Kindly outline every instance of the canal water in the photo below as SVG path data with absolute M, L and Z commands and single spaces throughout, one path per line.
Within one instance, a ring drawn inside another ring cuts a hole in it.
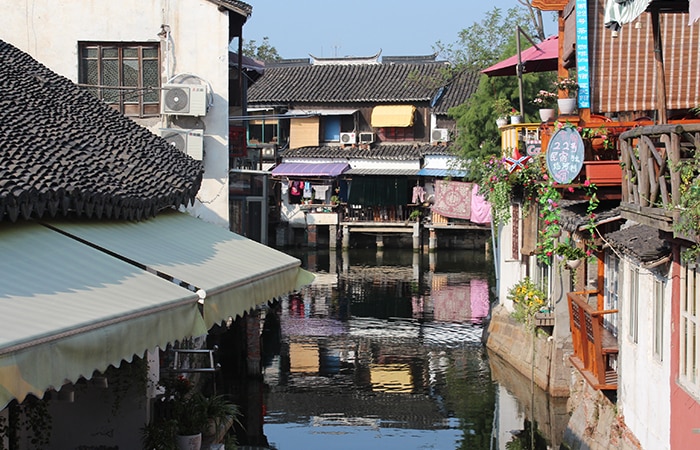
M 248 388 L 248 396 L 261 403 L 260 420 L 247 418 L 238 439 L 242 448 L 293 450 L 330 449 L 538 449 L 557 448 L 566 418 L 565 404 L 553 401 L 494 354 L 489 354 L 482 342 L 494 279 L 493 262 L 480 251 L 442 250 L 429 254 L 418 254 L 409 249 L 352 249 L 346 252 L 304 251 L 284 251 L 300 258 L 304 267 L 317 275 L 313 284 L 275 303 L 265 314 L 262 335 L 263 379 Z

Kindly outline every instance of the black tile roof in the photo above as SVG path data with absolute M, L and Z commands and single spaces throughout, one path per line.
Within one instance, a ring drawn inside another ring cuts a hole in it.
M 669 255 L 671 251 L 670 244 L 659 236 L 659 230 L 654 228 L 639 224 L 635 224 L 625 228 L 606 234 L 605 238 L 615 250 L 633 259 L 643 263 L 657 261 Z
M 449 147 L 444 145 L 418 144 L 374 144 L 368 148 L 359 146 L 353 147 L 328 146 L 306 147 L 285 150 L 280 155 L 285 158 L 310 158 L 361 159 L 395 161 L 402 161 L 418 159 L 426 155 L 451 155 Z
M 561 225 L 565 230 L 573 232 L 577 231 L 580 227 L 588 224 L 587 211 L 589 202 L 586 200 L 581 201 L 567 200 L 561 200 L 560 219 Z M 619 202 L 609 201 L 601 201 L 595 211 L 595 216 L 596 223 L 606 222 L 612 219 L 620 218 Z
M 252 6 L 244 2 L 237 0 L 208 0 L 211 2 L 221 7 L 237 13 L 246 17 L 250 17 L 252 13 Z
M 478 87 L 481 74 L 477 72 L 469 71 L 462 71 L 456 75 L 453 79 L 449 81 L 438 101 L 433 108 L 433 113 L 441 115 L 447 115 L 449 109 L 463 103 L 474 94 Z
M 160 210 L 185 204 L 193 201 L 201 183 L 203 166 L 145 128 L 128 119 L 69 80 L 51 71 L 27 54 L 0 40 L 0 220 L 73 214 L 88 217 L 137 220 L 153 216 Z
M 248 90 L 249 107 L 261 104 L 286 105 L 298 103 L 353 103 L 365 102 L 374 103 L 390 103 L 429 102 L 438 90 L 433 80 L 440 79 L 448 65 L 444 62 L 372 64 L 358 64 L 288 65 L 266 66 L 265 74 Z

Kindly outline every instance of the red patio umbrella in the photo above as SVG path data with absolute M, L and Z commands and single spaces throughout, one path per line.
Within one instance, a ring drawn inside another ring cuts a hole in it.
M 520 52 L 520 58 L 523 65 L 523 73 L 527 73 L 553 71 L 557 70 L 558 58 L 558 37 L 554 35 L 539 43 Z M 489 76 L 513 76 L 517 75 L 517 68 L 519 60 L 519 55 L 516 54 L 508 58 L 493 65 L 481 72 Z

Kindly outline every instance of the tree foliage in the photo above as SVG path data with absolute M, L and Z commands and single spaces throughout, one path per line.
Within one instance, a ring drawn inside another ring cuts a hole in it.
M 252 58 L 262 61 L 273 61 L 282 59 L 275 47 L 270 44 L 269 37 L 265 36 L 260 44 L 258 45 L 256 40 L 250 40 L 246 42 L 243 47 L 243 55 Z
M 477 22 L 460 32 L 458 42 L 448 45 L 436 43 L 437 50 L 454 64 L 455 70 L 467 70 L 480 71 L 517 53 L 517 40 L 516 35 L 518 27 L 536 42 L 544 39 L 541 12 L 531 7 L 529 0 L 518 0 L 524 7 L 511 8 L 504 12 L 498 8 L 491 10 L 481 22 Z M 490 77 L 482 75 L 477 89 L 467 102 L 450 110 L 450 115 L 456 120 L 458 133 L 455 143 L 459 155 L 468 167 L 470 161 L 480 161 L 484 158 L 501 152 L 499 131 L 495 123 L 496 115 L 493 109 L 496 98 L 506 98 L 516 110 L 520 109 L 520 96 L 517 77 L 513 76 Z M 523 85 L 524 113 L 526 121 L 539 121 L 537 108 L 529 102 L 540 89 L 551 90 L 556 73 L 547 73 L 527 74 L 523 75 Z M 531 43 L 526 39 L 521 39 L 521 50 L 530 47 Z

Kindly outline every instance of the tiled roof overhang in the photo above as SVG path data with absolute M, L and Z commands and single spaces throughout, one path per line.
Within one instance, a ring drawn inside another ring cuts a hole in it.
M 142 126 L 127 118 L 69 80 L 53 72 L 26 54 L 6 42 L 0 41 L 0 220 L 75 214 L 76 216 L 138 220 L 153 216 L 160 210 L 193 202 L 201 184 L 203 166 Z

